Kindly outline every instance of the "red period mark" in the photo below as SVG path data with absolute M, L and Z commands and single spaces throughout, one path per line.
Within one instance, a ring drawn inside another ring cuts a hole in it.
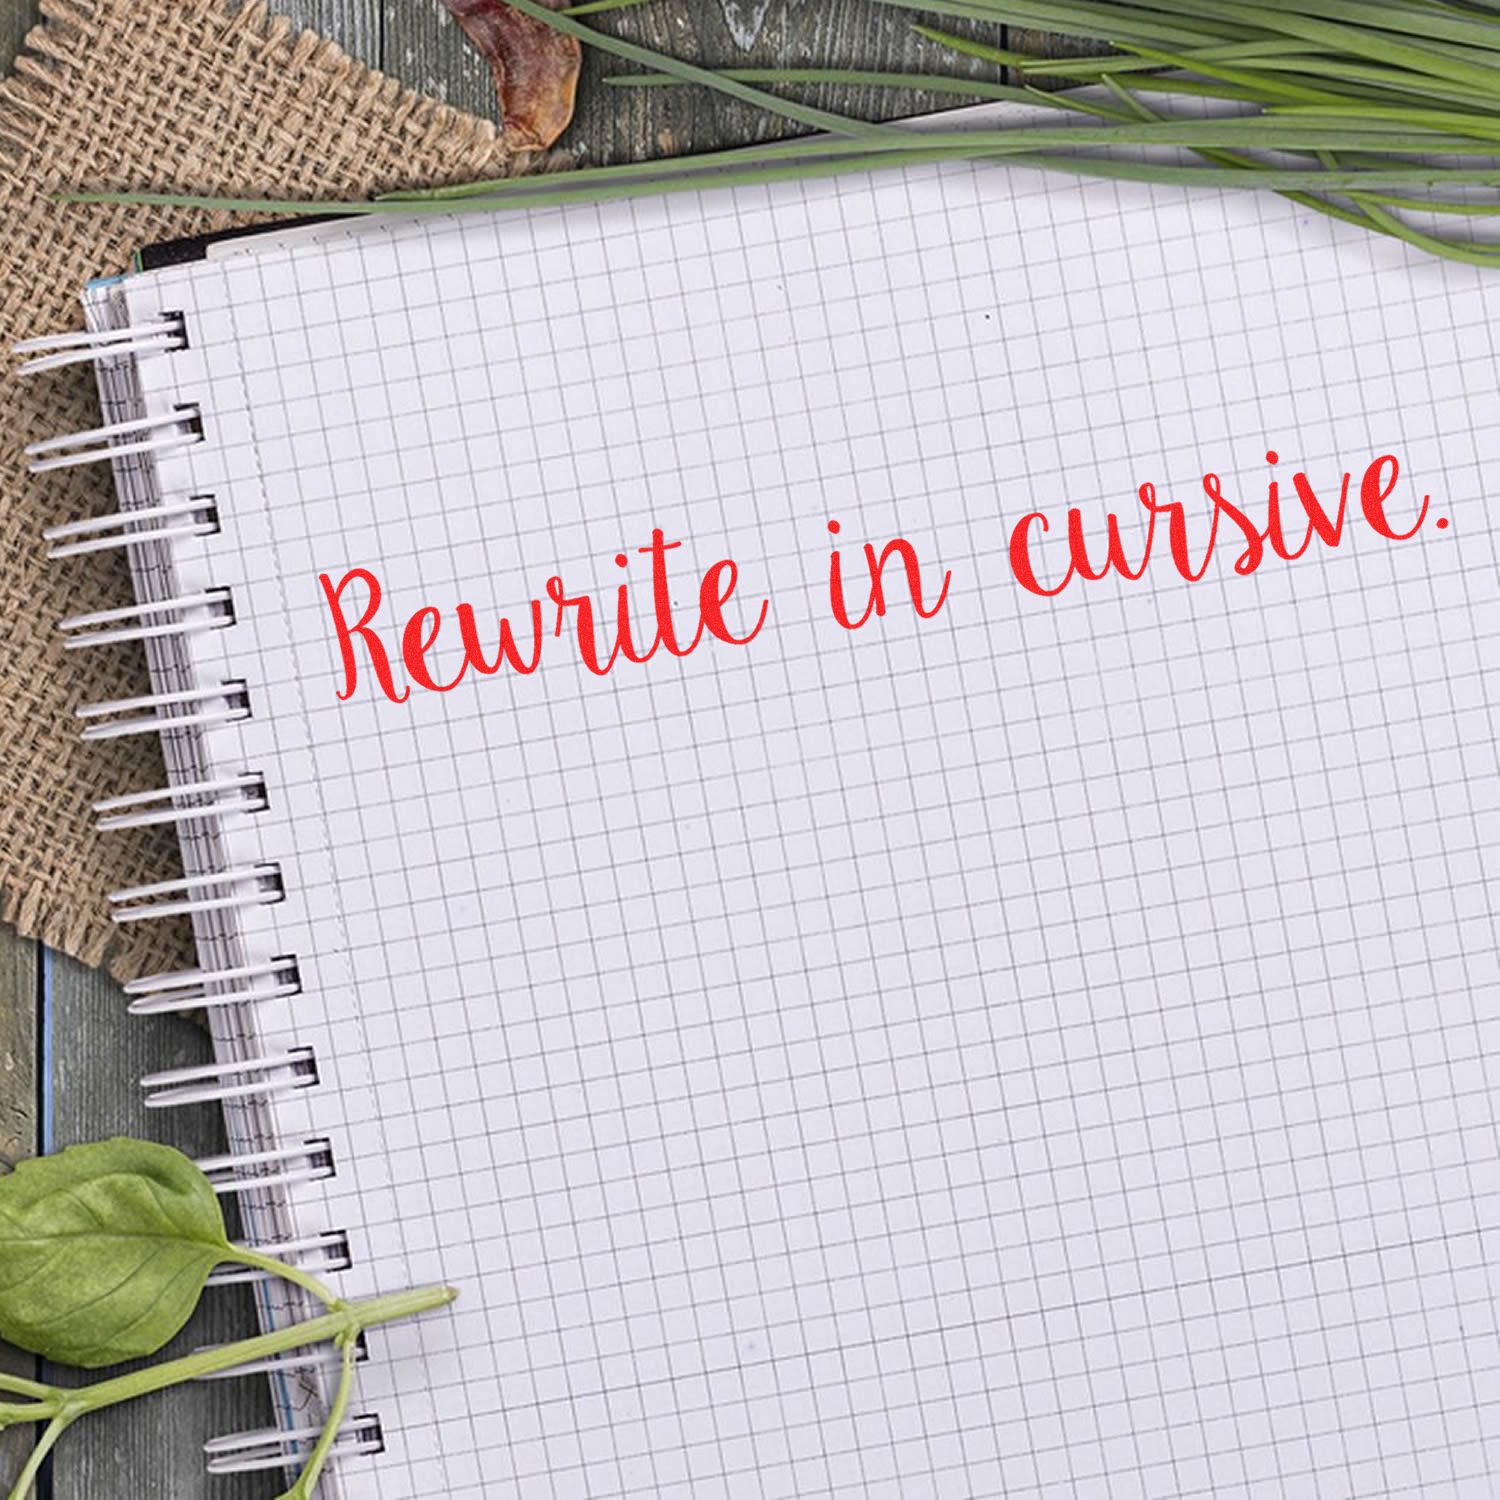
M 1218 544 L 1221 523 L 1238 535 L 1242 548 L 1232 566 L 1243 576 L 1257 571 L 1270 553 L 1287 562 L 1302 557 L 1316 540 L 1333 549 L 1343 541 L 1353 478 L 1344 472 L 1336 501 L 1319 495 L 1305 473 L 1294 474 L 1295 508 L 1287 500 L 1277 479 L 1270 480 L 1267 492 L 1267 523 L 1263 529 L 1225 495 L 1218 474 L 1204 474 L 1201 488 L 1212 505 L 1211 529 L 1200 560 L 1193 557 L 1184 506 L 1160 499 L 1153 483 L 1141 484 L 1137 498 L 1149 517 L 1141 558 L 1134 566 L 1126 553 L 1117 514 L 1106 515 L 1104 559 L 1097 564 L 1090 559 L 1081 511 L 1069 509 L 1066 525 L 1068 565 L 1059 581 L 1051 586 L 1039 579 L 1033 551 L 1035 528 L 1046 534 L 1052 528 L 1045 514 L 1035 511 L 1022 518 L 1010 535 L 1011 570 L 1025 589 L 1044 598 L 1059 595 L 1076 579 L 1095 582 L 1113 572 L 1132 582 L 1144 575 L 1158 545 L 1158 522 L 1164 523 L 1171 564 L 1184 579 L 1195 582 L 1205 576 Z M 1368 465 L 1358 488 L 1359 509 L 1367 526 L 1389 541 L 1404 541 L 1416 535 L 1427 518 L 1431 497 L 1424 494 L 1414 522 L 1405 531 L 1395 528 L 1385 510 L 1400 476 L 1400 463 L 1394 455 L 1384 455 Z M 1274 450 L 1265 455 L 1270 466 L 1280 462 Z M 1436 519 L 1437 529 L 1447 529 L 1447 517 Z M 1301 528 L 1300 541 L 1290 538 Z

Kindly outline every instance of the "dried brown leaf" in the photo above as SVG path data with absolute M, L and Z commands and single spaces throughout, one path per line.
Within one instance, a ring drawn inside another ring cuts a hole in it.
M 503 0 L 444 0 L 444 4 L 491 66 L 507 135 L 516 150 L 543 149 L 554 143 L 572 119 L 582 56 L 580 41 L 515 10 Z M 543 0 L 553 9 L 563 9 L 570 0 Z

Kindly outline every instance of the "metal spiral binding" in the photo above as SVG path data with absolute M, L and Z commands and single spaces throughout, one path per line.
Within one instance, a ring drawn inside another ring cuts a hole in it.
M 69 637 L 64 643 L 65 649 L 76 649 L 190 634 L 207 629 L 225 628 L 235 622 L 230 590 L 217 588 L 198 593 L 73 616 L 60 621 L 57 628 Z
M 211 496 L 192 496 L 184 500 L 62 523 L 46 528 L 41 535 L 51 545 L 47 555 L 52 560 L 103 551 L 115 550 L 181 538 L 210 535 L 218 531 L 217 503 Z
M 111 918 L 117 925 L 218 910 L 227 910 L 274 904 L 285 898 L 279 865 L 259 864 L 110 891 L 106 898 L 113 908 Z
M 143 1102 L 147 1109 L 175 1108 L 185 1105 L 239 1098 L 264 1097 L 318 1085 L 319 1077 L 315 1054 L 311 1048 L 297 1048 L 279 1054 L 170 1069 L 143 1077 L 139 1083 L 146 1092 Z
M 104 462 L 114 463 L 120 507 L 110 514 L 64 520 L 42 532 L 53 559 L 117 551 L 128 558 L 138 586 L 136 604 L 79 614 L 58 623 L 67 650 L 140 642 L 150 659 L 155 690 L 141 696 L 83 704 L 75 710 L 82 738 L 93 741 L 158 733 L 168 754 L 169 783 L 104 799 L 93 806 L 100 831 L 176 825 L 183 839 L 187 874 L 109 892 L 110 917 L 119 925 L 187 916 L 208 961 L 196 968 L 153 975 L 126 983 L 130 1014 L 147 1016 L 205 1010 L 226 1046 L 212 1064 L 164 1070 L 140 1080 L 150 1110 L 236 1100 L 242 1108 L 230 1152 L 198 1162 L 218 1195 L 262 1208 L 264 1225 L 278 1231 L 254 1248 L 319 1274 L 343 1271 L 354 1263 L 349 1238 L 342 1230 L 296 1238 L 285 1190 L 337 1176 L 333 1144 L 322 1137 L 275 1145 L 263 1101 L 319 1085 L 318 1061 L 311 1047 L 259 1052 L 251 1017 L 260 1005 L 293 1002 L 304 986 L 296 955 L 246 962 L 235 914 L 285 899 L 282 870 L 272 862 L 233 864 L 217 831 L 227 820 L 266 812 L 272 803 L 265 778 L 250 768 L 213 774 L 202 736 L 254 715 L 247 681 L 196 682 L 185 638 L 235 623 L 231 590 L 212 586 L 174 594 L 173 548 L 220 532 L 222 517 L 214 494 L 161 494 L 156 457 L 205 442 L 204 412 L 193 402 L 145 415 L 133 362 L 189 347 L 186 319 L 179 312 L 163 312 L 153 320 L 106 327 L 113 313 L 85 332 L 35 338 L 15 346 L 25 376 L 88 363 L 97 367 L 107 420 L 97 428 L 32 443 L 26 450 L 33 474 Z M 303 1460 L 322 1432 L 294 1420 L 328 1399 L 323 1377 L 330 1350 L 297 1351 L 228 1373 L 272 1375 L 290 1429 L 234 1435 L 206 1445 L 211 1473 L 285 1469 Z M 265 1309 L 282 1323 L 307 1315 L 295 1289 L 257 1269 L 225 1267 L 209 1278 L 212 1285 L 252 1284 Z M 330 1458 L 379 1453 L 385 1447 L 378 1416 L 360 1415 L 344 1423 Z
M 273 1184 L 286 1185 L 330 1179 L 337 1174 L 330 1140 L 321 1137 L 306 1140 L 300 1146 L 274 1149 L 238 1155 L 231 1154 L 201 1159 L 197 1164 L 210 1180 L 218 1196 L 234 1196 Z M 244 1279 L 255 1279 L 256 1273 L 245 1272 Z
M 152 789 L 104 799 L 94 804 L 92 809 L 98 816 L 95 826 L 98 832 L 165 824 L 177 824 L 265 811 L 269 805 L 264 777 L 257 774 L 245 773 L 240 775 Z M 179 803 L 178 798 L 200 799 Z
M 125 995 L 132 997 L 129 1012 L 135 1015 L 156 1015 L 251 1004 L 293 996 L 301 992 L 300 972 L 295 958 L 285 957 L 266 963 L 214 971 L 194 970 L 171 972 L 130 981 L 124 985 Z
M 338 1371 L 342 1362 L 342 1355 L 336 1348 L 324 1345 L 234 1366 L 228 1369 L 196 1377 L 196 1382 L 207 1383 L 236 1379 L 255 1374 L 280 1374 L 312 1370 Z M 368 1343 L 361 1333 L 354 1341 L 354 1363 L 365 1363 L 369 1357 Z M 194 1352 L 210 1352 L 225 1346 L 206 1346 Z
M 25 450 L 31 474 L 39 474 L 64 468 L 109 461 L 134 454 L 143 454 L 196 445 L 205 439 L 199 407 L 187 404 L 168 413 L 132 419 L 29 444 Z
M 108 739 L 183 727 L 187 725 L 233 722 L 250 717 L 248 686 L 241 680 L 209 687 L 116 700 L 108 700 L 80 706 L 74 711 L 77 717 L 90 722 L 82 731 L 83 739 Z M 141 714 L 142 709 L 167 711 Z
M 151 353 L 170 352 L 187 346 L 184 320 L 181 313 L 164 313 L 154 322 L 114 329 L 77 332 L 26 339 L 12 346 L 13 354 L 34 356 L 18 366 L 17 373 L 23 376 L 34 375 L 82 363 L 96 363 Z
M 348 1235 L 342 1231 L 334 1231 L 303 1239 L 254 1243 L 249 1248 L 317 1274 L 333 1274 L 350 1268 L 353 1262 Z M 226 1267 L 212 1273 L 207 1281 L 210 1286 L 226 1286 L 258 1283 L 267 1279 L 269 1273 L 254 1268 Z M 327 1175 L 334 1175 L 331 1169 Z
M 286 1431 L 269 1429 L 217 1438 L 204 1445 L 208 1472 L 219 1475 L 280 1469 L 304 1459 L 323 1434 L 321 1427 Z M 352 1417 L 341 1429 L 332 1451 L 335 1457 L 375 1455 L 385 1451 L 384 1437 L 379 1417 L 371 1413 Z

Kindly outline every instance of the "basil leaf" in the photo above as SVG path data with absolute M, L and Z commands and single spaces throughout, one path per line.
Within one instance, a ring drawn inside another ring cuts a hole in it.
M 204 1173 L 183 1154 L 161 1145 L 119 1138 L 24 1162 L 0 1182 L 0 1337 L 58 1363 L 92 1369 L 155 1353 L 184 1327 L 214 1267 L 232 1256 L 218 1199 Z

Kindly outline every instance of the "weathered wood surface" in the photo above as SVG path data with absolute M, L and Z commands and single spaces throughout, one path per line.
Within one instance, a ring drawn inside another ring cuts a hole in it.
M 615 17 L 604 13 L 587 19 L 656 49 L 713 66 L 813 66 L 895 71 L 927 70 L 994 75 L 992 67 L 960 59 L 911 32 L 911 14 L 863 0 L 662 0 Z M 558 147 L 584 165 L 657 155 L 691 153 L 760 140 L 801 129 L 749 105 L 696 88 L 621 89 L 602 82 L 606 77 L 640 69 L 592 50 L 587 54 L 576 119 Z M 471 112 L 495 114 L 491 79 L 434 0 L 387 0 L 380 54 L 389 70 Z M 806 100 L 865 117 L 914 113 L 953 105 L 954 97 L 833 86 L 800 92 Z M 317 0 L 299 0 L 286 8 L 312 21 L 324 8 Z M 370 33 L 366 31 L 355 51 L 373 61 Z M 946 23 L 954 32 L 966 29 L 959 23 Z
M 222 1129 L 214 1107 L 162 1112 L 143 1109 L 137 1079 L 153 1071 L 208 1061 L 210 1050 L 203 1029 L 182 1018 L 137 1019 L 126 1015 L 124 998 L 114 981 L 73 961 L 47 955 L 48 1039 L 44 1052 L 51 1083 L 47 1148 L 118 1135 L 161 1140 L 197 1158 L 223 1151 Z M 183 1497 L 212 1494 L 219 1500 L 261 1500 L 273 1493 L 264 1476 L 212 1482 L 205 1477 L 201 1444 L 211 1436 L 270 1425 L 272 1419 L 266 1382 L 258 1378 L 186 1386 L 144 1403 L 99 1414 L 67 1438 L 54 1461 L 53 1500 L 100 1500 L 104 1496 Z M 175 1355 L 256 1332 L 249 1294 L 240 1288 L 210 1291 L 192 1322 L 166 1353 Z M 42 1378 L 66 1383 L 67 1376 L 50 1370 Z
M 76 964 L 47 954 L 0 928 L 0 1156 L 7 1160 L 118 1132 L 153 1137 L 200 1155 L 219 1149 L 220 1129 L 212 1107 L 152 1115 L 142 1109 L 136 1079 L 145 1072 L 206 1059 L 204 1033 L 183 1020 L 132 1020 L 116 985 Z M 650 45 L 717 66 L 789 65 L 961 71 L 963 66 L 911 33 L 907 15 L 860 0 L 664 0 L 625 17 L 600 19 Z M 264 1384 L 259 1379 L 196 1387 L 94 1419 L 66 1438 L 51 1467 L 52 1500 L 92 1500 L 120 1496 L 249 1500 L 274 1493 L 272 1480 L 209 1481 L 202 1470 L 201 1443 L 214 1434 L 264 1425 L 270 1420 Z M 788 127 L 753 108 L 691 89 L 620 90 L 600 81 L 623 66 L 593 54 L 587 61 L 577 118 L 560 147 L 582 164 L 700 151 L 767 138 Z M 495 116 L 489 72 L 435 0 L 283 0 L 282 8 L 299 22 L 335 38 L 352 54 L 462 108 Z M 803 96 L 866 117 L 951 106 L 953 97 L 826 89 Z M 252 1328 L 248 1298 L 215 1292 L 178 1345 L 185 1347 L 241 1336 Z M 7 68 L 25 32 L 36 21 L 36 0 L 0 0 L 0 64 Z M 11 1433 L 0 1445 L 0 1475 L 12 1472 L 27 1436 Z M 34 1363 L 11 1353 L 11 1367 L 30 1373 Z
M 36 945 L 19 939 L 8 929 L 0 928 L 0 1169 L 36 1153 L 38 1146 L 38 1015 L 40 1007 L 39 956 Z M 24 1459 L 30 1435 L 15 1431 L 0 1437 L 0 1476 L 12 1474 Z M 28 1378 L 35 1374 L 35 1361 L 7 1350 L 0 1358 L 0 1369 Z

